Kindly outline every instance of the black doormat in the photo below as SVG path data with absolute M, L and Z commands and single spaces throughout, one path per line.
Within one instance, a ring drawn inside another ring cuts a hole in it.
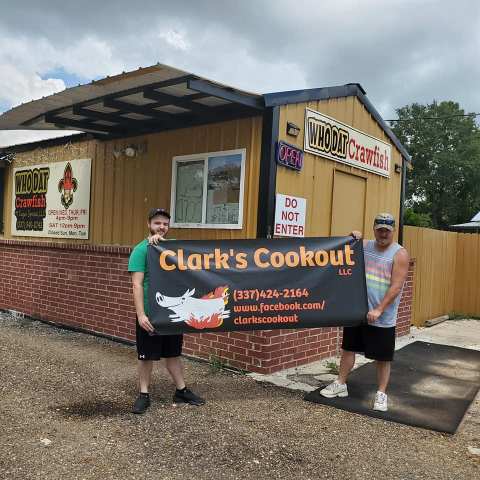
M 352 372 L 348 379 L 349 396 L 345 398 L 326 398 L 320 395 L 318 389 L 305 395 L 305 400 L 373 417 L 404 424 L 449 433 L 455 433 L 469 406 L 474 399 L 480 387 L 480 351 L 417 341 L 408 345 L 395 352 L 395 358 L 392 364 L 390 384 L 388 388 L 388 412 L 379 412 L 372 409 L 377 386 L 376 381 L 376 369 L 373 362 L 360 367 Z

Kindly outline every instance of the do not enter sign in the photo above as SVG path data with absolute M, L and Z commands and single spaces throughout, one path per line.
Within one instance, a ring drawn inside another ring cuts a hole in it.
M 275 224 L 274 233 L 276 236 L 295 237 L 305 237 L 306 198 L 294 197 L 281 194 L 276 194 Z

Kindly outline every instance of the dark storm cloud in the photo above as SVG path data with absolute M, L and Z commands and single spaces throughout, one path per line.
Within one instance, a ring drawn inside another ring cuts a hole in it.
M 480 97 L 477 86 L 480 70 L 477 59 L 480 48 L 480 1 L 462 0 L 453 3 L 439 0 L 347 1 L 226 0 L 194 1 L 83 1 L 73 2 L 45 1 L 4 2 L 0 19 L 0 45 L 12 46 L 0 50 L 0 69 L 13 68 L 25 82 L 24 97 L 42 94 L 47 86 L 30 81 L 31 75 L 38 74 L 41 81 L 47 72 L 61 71 L 86 81 L 96 77 L 161 62 L 246 89 L 260 92 L 326 86 L 359 81 L 366 90 L 370 99 L 386 118 L 395 117 L 395 109 L 409 103 L 449 99 L 458 100 L 467 111 L 480 111 Z M 15 92 L 6 99 L 8 89 L 0 88 L 0 102 L 4 104 L 21 97 L 22 92 Z

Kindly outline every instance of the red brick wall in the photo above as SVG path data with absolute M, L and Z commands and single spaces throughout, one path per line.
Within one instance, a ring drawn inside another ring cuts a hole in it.
M 0 269 L 2 282 L 0 286 L 0 308 L 14 310 L 39 319 L 88 330 L 129 340 L 135 340 L 134 320 L 135 314 L 132 299 L 130 278 L 127 272 L 127 265 L 130 249 L 125 247 L 73 245 L 33 242 L 21 242 L 14 240 L 0 240 Z
M 415 259 L 411 259 L 407 279 L 403 291 L 401 301 L 399 307 L 397 321 L 397 327 L 396 331 L 397 337 L 409 334 L 412 321 L 414 284 L 415 268 Z
M 207 359 L 217 359 L 233 367 L 260 373 L 268 373 L 312 362 L 335 354 L 338 349 L 338 328 L 320 328 L 316 329 L 292 329 L 260 330 L 248 332 L 229 332 L 214 334 L 210 333 L 186 336 L 184 352 L 189 355 Z
M 134 319 L 135 315 L 127 266 L 130 247 L 74 245 L 6 240 L 0 240 L 0 309 L 14 310 L 35 318 L 128 340 L 135 340 Z M 318 329 L 270 330 L 186 335 L 185 340 L 184 354 L 210 360 L 215 359 L 236 368 L 263 373 L 268 373 L 304 364 L 334 355 L 340 350 L 341 328 L 319 328 Z M 414 268 L 414 262 L 411 262 L 408 280 L 405 286 L 399 312 L 398 335 L 408 334 L 410 326 Z

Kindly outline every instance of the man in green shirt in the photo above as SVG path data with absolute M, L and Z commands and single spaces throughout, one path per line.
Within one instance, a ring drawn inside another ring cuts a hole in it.
M 185 383 L 181 358 L 183 339 L 183 335 L 157 335 L 149 319 L 149 308 L 148 299 L 149 277 L 147 258 L 148 244 L 154 244 L 164 240 L 169 229 L 170 215 L 165 209 L 153 209 L 149 212 L 147 225 L 150 233 L 149 237 L 135 246 L 130 255 L 128 269 L 132 276 L 133 295 L 137 318 L 136 327 L 136 340 L 138 360 L 139 394 L 132 409 L 133 413 L 141 414 L 145 412 L 150 405 L 149 389 L 153 365 L 153 361 L 158 361 L 165 357 L 166 367 L 177 388 L 172 398 L 175 403 L 187 403 L 193 405 L 203 405 L 205 401 L 186 387 Z

